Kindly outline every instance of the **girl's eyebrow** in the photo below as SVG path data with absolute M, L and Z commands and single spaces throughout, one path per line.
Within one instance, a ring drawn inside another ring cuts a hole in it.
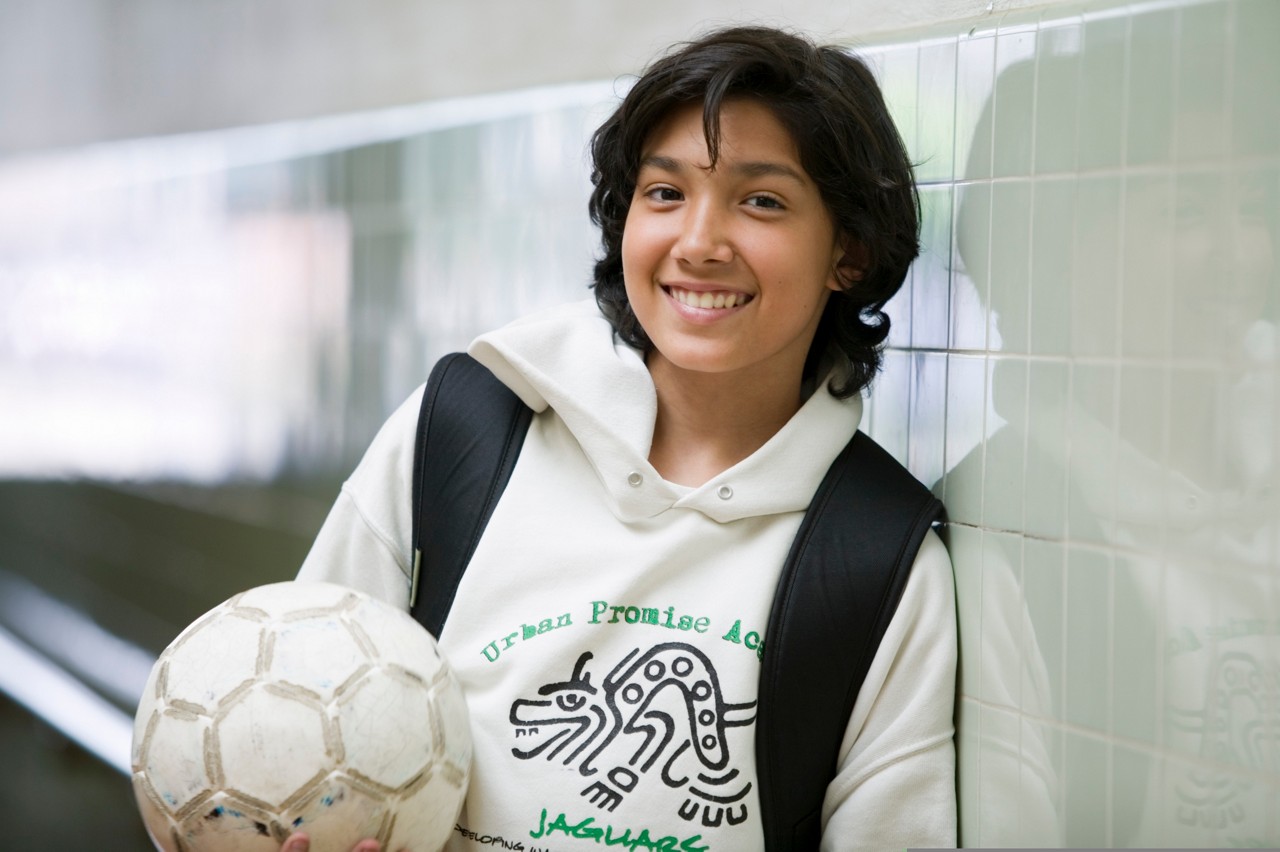
M 730 165 L 731 171 L 745 177 L 766 177 L 773 176 L 787 178 L 805 186 L 809 183 L 800 172 L 788 165 L 770 161 L 751 161 L 749 162 L 735 162 Z M 658 154 L 650 154 L 640 160 L 640 170 L 649 167 L 675 174 L 683 173 L 685 166 L 683 162 L 674 158 Z

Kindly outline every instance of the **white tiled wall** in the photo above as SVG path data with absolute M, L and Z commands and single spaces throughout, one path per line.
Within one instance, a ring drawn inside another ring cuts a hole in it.
M 958 589 L 962 658 L 958 720 L 962 841 L 969 846 L 1280 846 L 1280 410 L 1277 406 L 1280 303 L 1280 3 L 1267 0 L 1055 6 L 864 44 L 917 162 L 923 208 L 923 251 L 893 309 L 892 345 L 868 407 L 867 429 L 944 498 Z M 573 102 L 345 147 L 330 144 L 293 156 L 241 156 L 279 143 L 269 132 L 81 152 L 57 162 L 88 177 L 58 184 L 37 166 L 0 162 L 0 381 L 0 469 L 25 474 L 248 476 L 328 465 L 348 470 L 383 418 L 424 376 L 429 363 L 481 331 L 542 305 L 583 296 L 596 239 L 586 220 L 585 136 L 600 118 L 598 93 Z M 97 424 L 92 447 L 67 445 L 62 427 L 90 405 Z M 128 177 L 135 165 L 164 160 L 168 172 Z
M 921 168 L 925 251 L 895 309 L 894 349 L 872 399 L 869 429 L 945 499 L 958 589 L 962 652 L 958 725 L 962 838 L 965 845 L 1260 846 L 1280 844 L 1280 593 L 1277 357 L 1280 284 L 1280 5 L 1266 0 L 1090 5 L 1013 14 L 960 31 L 896 40 L 868 48 Z

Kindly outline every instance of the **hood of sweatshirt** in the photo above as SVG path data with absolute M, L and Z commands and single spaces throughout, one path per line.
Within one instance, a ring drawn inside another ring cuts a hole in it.
M 720 523 L 769 514 L 804 511 L 829 467 L 859 425 L 862 399 L 837 400 L 820 384 L 789 422 L 756 452 L 695 489 L 665 481 L 648 461 L 657 412 L 657 395 L 640 353 L 618 340 L 592 299 L 533 314 L 477 338 L 468 350 L 537 413 L 553 409 L 582 448 L 600 480 L 611 510 L 623 522 L 637 522 L 674 509 L 699 511 Z

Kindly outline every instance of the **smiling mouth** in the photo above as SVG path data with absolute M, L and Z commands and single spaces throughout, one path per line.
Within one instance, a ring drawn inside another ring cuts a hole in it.
M 687 290 L 672 286 L 668 286 L 664 288 L 669 295 L 678 302 L 690 307 L 708 309 L 727 309 L 745 305 L 753 299 L 752 295 L 729 291 L 697 292 Z

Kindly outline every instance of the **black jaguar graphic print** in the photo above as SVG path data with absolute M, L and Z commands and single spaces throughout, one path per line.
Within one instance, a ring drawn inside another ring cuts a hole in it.
M 752 786 L 732 764 L 725 730 L 754 723 L 756 702 L 733 704 L 725 701 L 716 672 L 709 658 L 695 647 L 682 643 L 663 643 L 642 652 L 638 647 L 629 653 L 595 686 L 588 668 L 594 656 L 589 652 L 581 654 L 567 680 L 541 686 L 536 699 L 516 699 L 509 712 L 518 745 L 511 750 L 518 759 L 542 758 L 577 767 L 582 776 L 593 779 L 580 794 L 600 809 L 612 811 L 645 779 L 655 775 L 668 787 L 686 793 L 676 812 L 682 819 L 709 827 L 744 822 L 748 813 L 746 798 Z

